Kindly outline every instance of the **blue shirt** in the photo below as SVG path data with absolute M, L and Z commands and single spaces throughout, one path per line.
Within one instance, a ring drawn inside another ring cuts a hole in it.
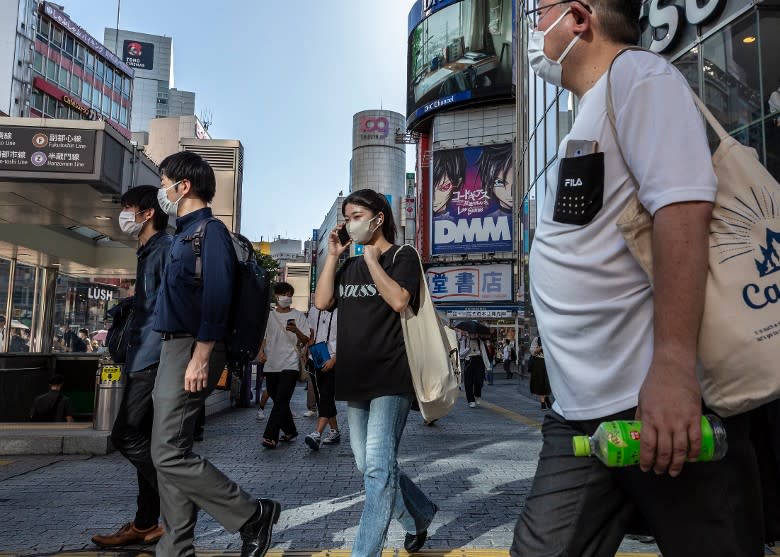
M 141 371 L 159 363 L 161 348 L 161 337 L 153 331 L 156 304 L 160 286 L 172 243 L 172 238 L 166 231 L 160 231 L 150 238 L 147 243 L 137 250 L 138 261 L 135 288 L 133 321 L 132 321 L 125 365 L 128 372 Z
M 211 208 L 202 208 L 176 219 L 176 229 L 161 286 L 155 313 L 154 330 L 167 333 L 188 333 L 200 341 L 219 341 L 226 337 L 236 265 L 236 256 L 229 232 L 221 221 L 213 221 L 208 224 L 201 242 L 202 281 L 195 280 L 195 258 L 191 238 L 201 221 L 212 217 Z

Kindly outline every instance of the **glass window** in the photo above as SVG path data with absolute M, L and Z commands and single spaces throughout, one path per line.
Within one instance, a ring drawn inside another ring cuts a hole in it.
M 694 47 L 694 48 L 675 61 L 674 64 L 686 79 L 693 90 L 698 94 L 700 94 L 700 87 L 699 56 L 698 58 L 699 47 Z
M 51 40 L 52 44 L 58 47 L 62 47 L 63 37 L 63 33 L 62 29 L 52 25 L 52 29 Z
M 102 60 L 102 59 L 96 57 L 96 61 L 95 72 L 100 78 L 102 80 L 105 73 L 105 66 Z
M 42 54 L 36 51 L 35 50 L 34 57 L 33 66 L 35 71 L 40 74 L 44 74 L 44 58 Z
M 46 95 L 45 100 L 44 111 L 48 116 L 52 117 L 56 117 L 57 105 L 57 101 L 53 97 Z
M 85 51 L 85 60 L 86 58 L 85 66 L 88 71 L 93 72 L 94 70 L 95 58 L 93 54 L 92 55 L 89 51 Z
M 114 81 L 114 87 L 117 91 L 121 91 L 122 89 L 122 77 L 119 72 L 115 72 Z
M 93 87 L 92 100 L 92 105 L 96 110 L 100 110 L 102 102 L 102 95 L 100 91 L 97 87 Z
M 7 302 L 8 283 L 10 276 L 10 261 L 4 259 L 0 259 L 0 313 L 5 319 L 5 314 Z M 3 345 L 9 325 L 8 320 L 5 320 L 5 323 L 0 323 L 0 351 L 3 351 Z
M 536 135 L 537 139 L 536 144 L 536 159 L 537 173 L 541 172 L 545 165 L 546 160 L 545 156 L 545 152 L 544 129 L 545 131 L 544 121 L 542 121 L 540 126 L 537 129 Z
M 75 95 L 80 96 L 81 92 L 81 85 L 82 83 L 80 78 L 76 74 L 72 74 L 71 79 L 71 90 Z
M 548 162 L 552 160 L 557 156 L 558 144 L 557 140 L 558 118 L 557 104 L 553 102 L 553 105 L 547 113 L 546 118 L 546 127 L 545 131 L 546 141 L 546 154 Z
M 123 106 L 120 107 L 120 111 L 119 120 L 120 124 L 127 126 L 128 125 L 127 118 L 127 109 Z
M 756 19 L 758 12 L 754 12 L 728 26 L 702 43 L 704 100 L 713 113 L 729 132 L 739 132 L 761 118 L 762 107 Z
M 112 100 L 111 105 L 111 116 L 113 120 L 118 121 L 119 117 L 119 103 L 116 103 L 118 102 Z
M 64 49 L 67 54 L 74 55 L 75 53 L 75 40 L 71 35 L 66 35 L 64 39 Z
M 61 103 L 57 102 L 56 111 L 56 118 L 63 119 L 69 119 L 69 108 Z
M 528 73 L 528 105 L 527 109 L 528 127 L 529 135 L 533 131 L 535 124 L 534 120 L 536 112 L 535 110 L 536 88 L 536 78 L 533 71 L 529 66 Z
M 106 73 L 105 82 L 110 88 L 113 84 L 114 77 L 114 73 L 112 69 L 108 67 L 106 67 Z
M 31 106 L 37 110 L 42 112 L 43 110 L 44 95 L 38 90 L 33 90 L 31 97 Z M 0 306 L 0 311 L 4 311 L 1 309 L 5 306 Z M 1 284 L 0 288 L 2 288 Z
M 56 83 L 57 77 L 57 71 L 59 67 L 52 59 L 47 59 L 47 67 L 46 76 L 48 80 Z
M 59 71 L 59 77 L 58 82 L 60 86 L 66 89 L 70 86 L 70 72 L 63 67 Z
M 76 60 L 78 64 L 83 66 L 86 58 L 86 54 L 84 45 L 80 43 L 76 43 Z
M 102 100 L 102 111 L 106 116 L 110 116 L 111 110 L 111 100 L 109 95 L 108 94 L 104 94 Z
M 780 51 L 777 46 L 778 29 L 780 29 L 780 10 L 768 8 L 759 8 L 760 22 L 761 44 L 760 48 L 763 73 L 762 78 L 762 94 L 765 119 L 764 123 L 765 139 L 766 167 L 775 178 L 780 180 Z
M 536 133 L 530 137 L 529 142 L 529 152 L 528 156 L 529 166 L 529 181 L 533 181 L 535 178 L 538 170 L 536 166 Z
M 44 41 L 48 41 L 50 32 L 50 24 L 49 20 L 45 19 L 40 19 L 39 17 L 39 22 L 38 29 L 37 33 L 39 38 Z
M 92 97 L 92 86 L 86 81 L 84 81 L 83 84 L 82 99 L 86 102 L 91 103 Z
M 18 263 L 16 264 L 12 298 L 12 312 L 10 322 L 5 322 L 9 332 L 9 339 L 8 352 L 29 352 L 31 345 L 30 335 L 33 317 L 36 279 L 36 268 Z
M 130 79 L 125 77 L 123 80 L 122 90 L 125 95 L 125 96 L 129 96 L 130 90 Z
M 545 82 L 539 78 L 535 78 L 536 90 L 535 97 L 536 95 L 535 117 L 534 121 L 536 125 L 540 122 L 545 112 L 546 108 L 544 92 L 545 88 Z

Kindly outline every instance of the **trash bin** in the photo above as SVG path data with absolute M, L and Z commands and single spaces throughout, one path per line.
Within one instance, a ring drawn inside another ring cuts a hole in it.
M 93 424 L 95 430 L 107 431 L 111 430 L 118 413 L 125 387 L 124 365 L 114 363 L 110 356 L 106 356 L 99 358 L 95 385 L 95 402 Z

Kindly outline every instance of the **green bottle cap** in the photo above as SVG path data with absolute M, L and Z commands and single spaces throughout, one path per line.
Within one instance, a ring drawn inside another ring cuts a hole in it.
M 590 440 L 588 436 L 574 436 L 572 440 L 573 446 L 574 455 L 578 457 L 590 456 L 591 454 Z

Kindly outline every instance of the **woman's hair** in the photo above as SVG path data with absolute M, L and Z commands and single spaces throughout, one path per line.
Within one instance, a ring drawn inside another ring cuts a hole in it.
M 382 194 L 370 189 L 363 189 L 352 192 L 345 200 L 342 205 L 342 215 L 345 215 L 346 206 L 349 204 L 357 205 L 369 209 L 375 215 L 381 212 L 384 216 L 383 221 L 381 226 L 384 237 L 391 243 L 395 243 L 397 232 L 392 210 L 386 197 Z

